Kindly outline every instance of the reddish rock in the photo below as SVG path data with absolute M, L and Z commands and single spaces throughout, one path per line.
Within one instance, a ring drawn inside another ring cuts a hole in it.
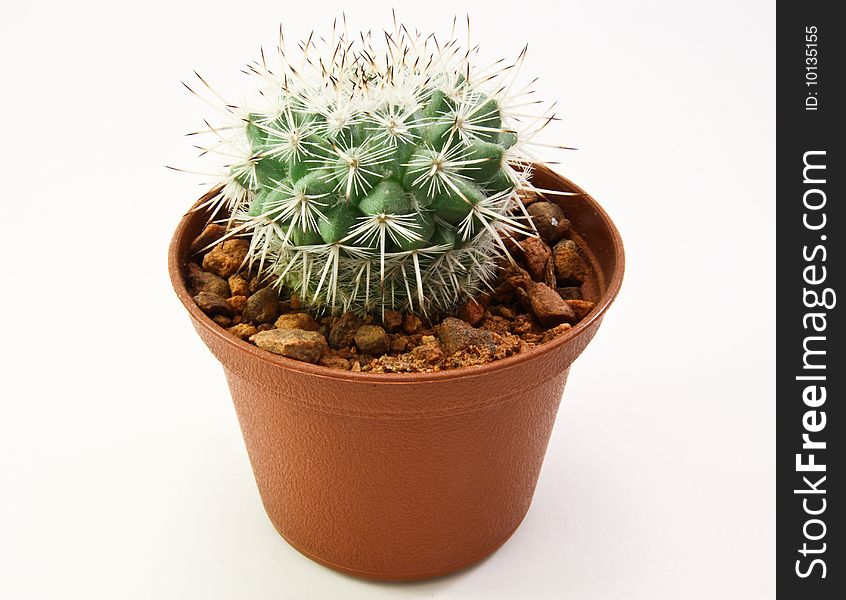
M 245 321 L 250 321 L 261 324 L 273 323 L 277 319 L 279 312 L 278 294 L 276 290 L 269 287 L 258 290 L 247 299 L 246 305 L 243 311 L 243 317 Z
M 539 334 L 542 330 L 532 316 L 527 314 L 520 314 L 522 315 L 517 315 L 511 324 L 511 332 L 517 335 L 524 336 L 528 334 Z
M 465 303 L 461 307 L 458 312 L 457 317 L 473 326 L 477 326 L 484 316 L 485 310 L 484 306 L 475 299 L 471 298 Z
M 326 339 L 317 332 L 292 329 L 271 329 L 256 334 L 250 338 L 258 347 L 283 356 L 310 363 L 316 363 L 328 349 Z
M 441 345 L 436 342 L 417 346 L 405 355 L 412 361 L 412 363 L 433 365 L 443 360 L 445 356 L 445 352 Z
M 480 328 L 500 334 L 504 334 L 509 333 L 511 328 L 510 323 L 505 317 L 489 314 L 484 317 L 481 323 Z
M 355 343 L 361 352 L 377 356 L 388 352 L 390 348 L 390 339 L 384 328 L 377 325 L 368 324 L 360 326 L 354 336 Z
M 561 287 L 557 288 L 559 295 L 565 300 L 580 300 L 583 298 L 581 288 L 576 286 L 571 286 L 569 287 Z
M 382 324 L 386 331 L 393 332 L 399 329 L 403 323 L 403 315 L 398 311 L 392 310 L 388 310 L 384 312 L 382 319 Z
M 529 298 L 532 310 L 541 325 L 545 327 L 552 327 L 565 322 L 573 322 L 576 318 L 575 312 L 561 297 L 557 292 L 546 285 L 542 283 L 535 283 L 529 291 Z
M 472 345 L 480 349 L 488 349 L 492 352 L 496 352 L 497 342 L 496 334 L 490 331 L 474 328 L 462 320 L 447 316 L 438 327 L 438 337 L 447 355 L 466 349 Z
M 194 297 L 194 301 L 202 311 L 211 316 L 216 315 L 223 315 L 228 317 L 232 317 L 234 313 L 231 307 L 224 298 L 209 292 L 201 292 Z
M 234 274 L 243 264 L 249 248 L 249 241 L 239 238 L 233 238 L 218 244 L 207 254 L 203 258 L 203 268 L 223 278 L 227 278 Z
M 319 325 L 311 315 L 307 313 L 290 313 L 279 316 L 275 323 L 275 327 L 279 329 L 298 329 L 308 331 L 319 331 Z
M 241 323 L 228 328 L 228 331 L 237 337 L 241 339 L 246 340 L 257 333 L 259 332 L 256 327 L 249 324 Z
M 563 323 L 553 328 L 546 331 L 541 335 L 540 343 L 545 343 L 569 331 L 573 327 L 568 323 Z
M 532 283 L 531 275 L 525 270 L 516 265 L 511 267 L 506 273 L 506 282 L 516 289 L 522 289 L 527 291 Z
M 207 225 L 197 238 L 195 238 L 190 247 L 190 251 L 193 253 L 199 252 L 207 248 L 219 240 L 225 233 L 226 229 L 221 225 L 212 223 L 212 224 Z
M 559 206 L 551 202 L 543 201 L 532 203 L 527 210 L 541 238 L 550 244 L 554 244 L 569 234 L 570 228 L 570 222 L 566 219 L 562 210 Z
M 228 277 L 228 283 L 232 296 L 244 296 L 246 297 L 250 295 L 249 290 L 249 284 L 239 273 Z
M 404 352 L 407 348 L 409 344 L 409 340 L 406 336 L 399 334 L 391 334 L 390 347 L 391 352 L 398 353 Z
M 350 346 L 354 343 L 355 334 L 361 325 L 359 318 L 353 312 L 346 312 L 337 319 L 331 325 L 328 338 L 329 344 L 332 348 L 338 349 Z
M 232 323 L 232 319 L 226 316 L 221 314 L 217 314 L 212 317 L 213 321 L 220 326 L 225 328 L 229 327 Z
M 591 301 L 579 299 L 570 299 L 565 302 L 572 308 L 576 315 L 577 320 L 581 320 L 595 307 L 595 303 Z
M 532 307 L 531 302 L 528 291 L 522 288 L 515 288 L 515 297 L 523 310 L 528 312 L 532 312 Z
M 587 265 L 579 252 L 578 247 L 572 240 L 562 240 L 554 247 L 553 254 L 556 274 L 558 282 L 562 284 L 582 284 L 586 279 L 589 272 Z
M 551 255 L 551 250 L 544 241 L 537 237 L 530 237 L 521 242 L 521 245 L 528 273 L 533 281 L 542 281 L 544 276 L 546 264 Z
M 197 295 L 201 292 L 208 292 L 224 298 L 230 296 L 230 289 L 228 283 L 223 279 L 212 273 L 205 271 L 198 265 L 194 263 L 189 263 L 187 269 L 187 277 L 190 290 L 193 295 Z
M 246 296 L 238 295 L 230 297 L 227 301 L 233 309 L 236 314 L 242 314 L 246 306 L 248 300 Z
M 319 359 L 318 364 L 331 368 L 341 370 L 350 370 L 350 361 L 342 357 L 333 355 L 324 355 Z
M 422 320 L 414 314 L 409 313 L 404 316 L 403 321 L 403 331 L 408 334 L 414 334 L 421 328 L 422 324 Z

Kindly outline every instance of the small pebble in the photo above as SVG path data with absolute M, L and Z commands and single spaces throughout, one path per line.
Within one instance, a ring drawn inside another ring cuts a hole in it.
M 524 240 L 521 245 L 527 268 L 532 280 L 539 281 L 543 280 L 547 262 L 551 255 L 551 250 L 544 241 L 537 237 L 531 237 Z
M 382 319 L 382 323 L 386 331 L 393 332 L 399 329 L 403 323 L 403 315 L 398 311 L 392 310 L 385 311 Z
M 482 319 L 485 312 L 484 306 L 474 298 L 470 298 L 467 302 L 462 305 L 458 312 L 457 316 L 472 326 L 477 326 Z
M 565 300 L 579 300 L 583 299 L 581 288 L 576 286 L 571 286 L 569 287 L 561 287 L 557 288 L 558 294 Z
M 193 295 L 199 294 L 201 292 L 209 292 L 224 298 L 230 296 L 230 289 L 228 283 L 223 279 L 212 273 L 205 271 L 198 265 L 194 263 L 188 263 L 187 272 L 189 286 Z
M 351 346 L 354 342 L 356 333 L 361 325 L 361 322 L 355 313 L 349 312 L 344 312 L 330 327 L 328 341 L 332 348 L 339 349 Z
M 247 300 L 246 305 L 243 311 L 243 317 L 245 321 L 252 321 L 259 324 L 272 323 L 277 319 L 279 313 L 278 296 L 278 292 L 274 289 L 269 287 L 265 287 L 252 294 Z
M 237 337 L 245 340 L 259 332 L 255 326 L 249 324 L 241 323 L 228 328 L 228 331 Z
M 402 328 L 404 332 L 408 334 L 413 334 L 417 332 L 422 325 L 422 320 L 418 317 L 411 313 L 404 315 Z
M 575 321 L 576 317 L 574 310 L 567 304 L 555 290 L 542 283 L 535 283 L 529 291 L 529 298 L 532 310 L 535 315 L 542 326 L 547 327 L 552 327 L 564 322 L 571 322 Z
M 574 241 L 570 240 L 562 240 L 554 247 L 553 254 L 557 279 L 560 284 L 581 284 L 586 280 L 588 273 L 588 267 L 584 260 L 580 255 L 578 247 Z
M 249 248 L 249 241 L 239 238 L 232 238 L 216 245 L 209 253 L 204 256 L 202 265 L 205 270 L 213 273 L 225 279 L 231 276 L 240 268 L 244 261 Z
M 380 355 L 389 351 L 390 347 L 390 339 L 384 328 L 380 326 L 369 324 L 360 326 L 354 336 L 355 343 L 359 350 L 364 353 L 374 355 Z
M 200 252 L 216 242 L 224 235 L 226 231 L 225 227 L 214 223 L 212 223 L 207 225 L 197 238 L 195 238 L 191 245 L 190 250 L 193 253 Z
M 318 331 L 320 326 L 309 313 L 289 313 L 279 316 L 275 323 L 275 327 L 279 329 L 298 329 L 308 331 Z
M 540 235 L 548 244 L 554 244 L 569 234 L 570 228 L 570 221 L 565 218 L 563 210 L 557 205 L 551 202 L 543 201 L 534 203 L 526 209 Z
M 194 301 L 202 311 L 211 316 L 216 315 L 223 315 L 230 317 L 234 314 L 232 308 L 225 299 L 215 294 L 208 292 L 201 292 L 194 297 Z
M 323 336 L 316 332 L 291 329 L 272 329 L 257 333 L 250 338 L 258 347 L 280 355 L 310 363 L 317 363 L 320 358 L 328 349 L 326 340 Z
M 246 296 L 238 295 L 234 295 L 227 300 L 227 301 L 233 309 L 235 313 L 239 314 L 243 313 L 246 306 L 248 300 Z
M 595 307 L 595 303 L 591 301 L 579 299 L 572 299 L 565 302 L 572 308 L 576 315 L 576 319 L 580 321 Z
M 249 283 L 240 274 L 236 274 L 229 277 L 228 283 L 232 296 L 249 296 Z

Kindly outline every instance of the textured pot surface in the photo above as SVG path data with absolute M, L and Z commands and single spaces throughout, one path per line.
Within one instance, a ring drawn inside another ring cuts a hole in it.
M 571 363 L 591 340 L 622 282 L 623 245 L 614 225 L 596 202 L 572 183 L 539 165 L 532 180 L 540 188 L 579 192 L 562 203 L 595 274 L 585 289 L 598 306 L 569 333 L 523 354 L 477 367 L 427 374 L 373 374 L 338 371 L 275 356 L 225 332 L 196 307 L 182 279 L 191 243 L 206 222 L 204 213 L 191 213 L 180 222 L 170 247 L 169 266 L 173 285 L 202 339 L 223 364 L 263 503 L 274 526 L 294 547 L 320 563 L 355 575 L 380 579 L 408 580 L 437 576 L 465 567 L 495 550 L 514 532 L 529 508 Z

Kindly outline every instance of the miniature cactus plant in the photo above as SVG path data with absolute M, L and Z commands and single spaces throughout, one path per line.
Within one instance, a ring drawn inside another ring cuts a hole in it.
M 256 102 L 238 106 L 224 101 L 222 109 L 231 122 L 199 132 L 216 138 L 202 152 L 226 157 L 220 192 L 201 208 L 226 221 L 229 236 L 244 236 L 250 240 L 249 266 L 318 311 L 371 313 L 386 309 L 448 313 L 467 298 L 488 289 L 500 266 L 509 260 L 507 238 L 536 235 L 521 198 L 535 189 L 530 182 L 532 138 L 553 118 L 550 107 L 537 117 L 523 114 L 521 107 L 533 105 L 528 89 L 513 89 L 525 49 L 514 64 L 501 62 L 480 71 L 473 63 L 478 48 L 464 48 L 454 36 L 445 43 L 395 24 L 377 51 L 372 34 L 349 35 L 336 23 L 327 39 L 313 35 L 299 45 L 296 59 L 290 56 L 280 29 L 277 66 L 270 66 L 263 51 L 261 60 L 247 66 L 262 82 Z M 200 78 L 210 92 L 221 98 Z

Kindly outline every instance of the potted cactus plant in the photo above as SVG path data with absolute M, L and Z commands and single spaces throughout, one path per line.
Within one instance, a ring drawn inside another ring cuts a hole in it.
M 277 66 L 264 58 L 247 69 L 263 83 L 253 104 L 222 107 L 230 122 L 203 131 L 214 140 L 202 152 L 225 155 L 222 177 L 179 223 L 169 254 L 172 283 L 204 342 L 223 364 L 261 497 L 273 524 L 293 546 L 316 561 L 351 574 L 380 579 L 419 579 L 458 570 L 495 550 L 518 526 L 529 506 L 569 368 L 596 331 L 622 280 L 623 254 L 619 234 L 600 206 L 579 188 L 536 161 L 532 150 L 536 133 L 552 120 L 549 112 L 533 118 L 524 114 L 525 90 L 516 90 L 514 65 L 481 71 L 474 64 L 475 50 L 396 26 L 378 47 L 369 33 L 351 37 L 336 26 L 326 39 L 313 36 L 298 45 L 298 57 L 290 56 L 280 35 Z

